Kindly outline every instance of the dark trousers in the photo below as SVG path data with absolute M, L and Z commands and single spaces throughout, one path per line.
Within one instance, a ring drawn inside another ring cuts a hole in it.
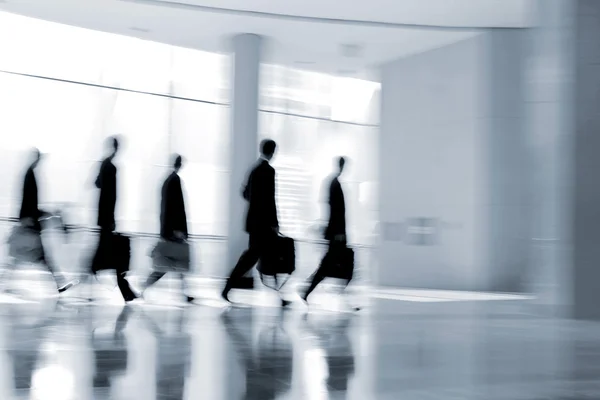
M 332 266 L 337 260 L 336 259 L 346 247 L 346 242 L 338 241 L 330 240 L 328 250 L 322 260 L 316 272 L 313 274 L 310 285 L 306 292 L 305 291 L 304 298 L 306 299 L 323 280 L 328 276 L 328 272 Z M 349 284 L 350 280 L 346 280 L 345 287 Z
M 145 289 L 153 285 L 161 279 L 168 272 L 158 271 L 153 271 L 148 277 L 145 285 Z M 184 294 L 184 295 L 189 297 L 188 291 L 188 287 L 186 283 L 186 277 L 184 273 L 179 273 L 180 280 L 181 284 L 181 289 Z
M 273 232 L 260 233 L 250 233 L 248 249 L 243 253 L 231 273 L 224 288 L 224 294 L 228 293 L 235 285 L 237 281 L 241 278 L 256 265 L 260 258 L 269 252 L 276 238 L 276 234 Z
M 113 242 L 113 233 L 112 229 L 105 228 L 101 228 L 99 241 L 97 249 L 92 262 L 92 271 L 94 274 L 100 270 L 105 269 L 109 270 L 113 252 L 112 246 Z M 125 300 L 130 300 L 136 297 L 128 282 L 125 277 L 127 271 L 122 271 L 116 270 L 117 284 L 122 295 Z
M 52 262 L 50 258 L 46 255 L 45 246 L 42 239 L 41 255 L 38 263 L 46 269 L 52 276 L 58 288 L 64 284 L 64 277 L 58 273 L 55 266 Z M 11 263 L 4 272 L 1 276 L 1 280 L 8 280 L 12 274 L 13 270 L 16 268 L 16 264 Z M 34 229 L 41 237 L 41 228 L 37 229 L 37 225 Z M 19 260 L 14 260 L 18 264 Z

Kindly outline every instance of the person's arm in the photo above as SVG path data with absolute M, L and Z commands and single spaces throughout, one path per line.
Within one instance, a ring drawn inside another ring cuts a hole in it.
M 272 176 L 269 180 L 268 193 L 268 198 L 271 203 L 271 205 L 273 212 L 272 218 L 273 218 L 271 225 L 274 229 L 279 229 L 278 214 L 276 202 L 276 174 L 274 168 L 272 171 Z
M 96 188 L 101 189 L 102 187 L 103 180 L 103 176 L 105 172 L 105 166 L 104 162 L 102 162 L 96 179 L 95 182 L 95 184 Z
M 325 223 L 327 222 L 330 216 L 330 209 L 331 187 L 331 183 L 327 178 L 323 183 L 321 190 L 320 201 L 320 212 L 321 220 Z
M 251 193 L 252 177 L 253 173 L 251 172 L 249 175 L 245 185 L 242 190 L 242 196 L 245 200 L 249 202 L 251 198 Z
M 169 214 L 168 216 L 169 198 L 168 200 L 169 194 L 169 177 L 164 182 L 161 189 L 161 200 L 160 223 L 160 231 L 161 235 L 166 235 L 168 231 L 168 220 Z
M 182 184 L 180 178 L 174 182 L 174 187 L 175 195 L 177 199 L 177 206 L 181 208 L 181 214 L 179 214 L 183 220 L 179 221 L 182 227 L 178 231 L 181 239 L 188 239 L 187 218 L 185 208 L 185 203 L 183 193 L 183 189 Z

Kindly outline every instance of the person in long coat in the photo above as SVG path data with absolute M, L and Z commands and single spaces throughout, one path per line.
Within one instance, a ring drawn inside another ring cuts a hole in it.
M 50 213 L 40 210 L 39 206 L 38 187 L 36 172 L 39 164 L 42 159 L 42 155 L 38 148 L 33 148 L 30 153 L 31 160 L 23 178 L 22 197 L 21 205 L 19 213 L 20 231 L 23 235 L 28 234 L 36 239 L 38 245 L 36 251 L 26 257 L 25 261 L 34 261 L 44 266 L 53 277 L 56 284 L 58 293 L 61 293 L 77 284 L 79 280 L 67 280 L 63 274 L 58 271 L 56 267 L 46 253 L 41 236 L 43 219 L 48 219 L 52 217 Z M 9 265 L 8 271 L 4 275 L 4 279 L 8 279 L 8 277 L 15 265 Z M 19 235 L 13 235 L 11 242 L 17 239 Z M 23 261 L 19 257 L 15 257 L 15 262 Z M 16 243 L 10 243 L 11 246 Z
M 162 243 L 159 243 L 153 252 L 154 266 L 155 270 L 148 278 L 144 288 L 147 289 L 163 277 L 169 271 L 179 272 L 181 274 L 182 290 L 188 302 L 193 302 L 195 297 L 189 296 L 184 274 L 189 267 L 189 247 L 186 243 L 188 232 L 187 217 L 183 189 L 179 172 L 183 165 L 183 158 L 179 155 L 174 155 L 173 169 L 162 185 L 161 194 L 160 235 Z M 173 254 L 177 249 L 181 249 L 182 254 Z M 169 244 L 171 244 L 169 252 L 164 251 L 169 249 Z

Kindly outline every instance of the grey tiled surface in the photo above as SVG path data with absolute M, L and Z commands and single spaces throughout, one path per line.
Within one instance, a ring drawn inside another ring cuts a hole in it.
M 536 317 L 525 301 L 478 301 L 432 302 L 376 300 L 359 313 L 328 312 L 317 306 L 306 310 L 299 306 L 283 312 L 278 308 L 258 306 L 223 310 L 215 301 L 187 307 L 173 293 L 158 290 L 150 301 L 124 307 L 120 303 L 101 300 L 91 303 L 77 302 L 65 294 L 58 303 L 55 298 L 0 296 L 0 398 L 5 399 L 235 399 L 393 399 L 600 399 L 600 324 Z M 237 299 L 246 302 L 262 294 L 238 294 Z

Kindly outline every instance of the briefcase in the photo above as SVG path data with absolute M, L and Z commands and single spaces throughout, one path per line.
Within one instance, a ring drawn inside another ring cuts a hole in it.
M 278 274 L 286 274 L 291 275 L 295 270 L 295 244 L 293 239 L 285 236 L 278 236 L 273 239 L 273 243 L 268 252 L 259 260 L 258 271 L 263 275 L 274 276 Z
M 251 274 L 250 276 L 242 276 L 241 278 L 237 279 L 233 282 L 233 288 L 236 289 L 246 290 L 250 290 L 254 289 L 254 278 Z
M 95 255 L 92 262 L 92 272 L 95 273 L 102 270 L 115 270 L 119 273 L 125 273 L 129 271 L 130 266 L 131 252 L 130 239 L 128 236 L 118 233 L 113 233 L 110 235 L 101 235 Z
M 332 249 L 331 259 L 331 263 L 326 270 L 327 277 L 351 281 L 353 277 L 354 267 L 354 252 L 352 248 L 348 247 L 342 247 L 337 249 Z
M 259 261 L 257 268 L 260 274 L 261 280 L 264 285 L 277 291 L 281 289 L 295 270 L 295 244 L 293 239 L 285 236 L 276 236 L 273 241 L 272 245 L 269 250 Z M 272 277 L 275 285 L 269 285 L 265 280 L 266 276 Z M 287 275 L 289 276 L 280 283 L 277 275 Z
M 12 231 L 7 241 L 9 246 L 9 255 L 19 261 L 35 263 L 41 261 L 43 258 L 43 250 L 41 237 L 41 233 L 33 229 L 21 226 L 17 226 Z
M 153 260 L 155 270 L 163 272 L 189 272 L 190 266 L 190 247 L 188 242 L 184 241 L 176 241 L 160 240 L 151 252 L 151 256 Z

